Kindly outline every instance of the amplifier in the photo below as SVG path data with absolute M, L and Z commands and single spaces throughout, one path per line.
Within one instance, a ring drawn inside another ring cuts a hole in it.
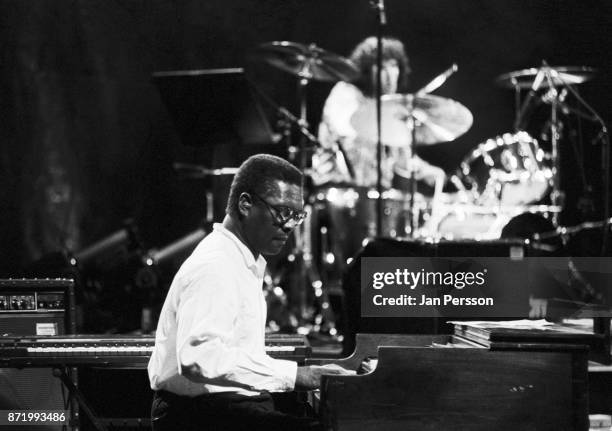
M 59 335 L 76 333 L 74 286 L 73 280 L 65 279 L 0 279 L 0 334 L 31 335 Z
M 0 336 L 13 335 L 63 335 L 75 332 L 75 316 L 74 282 L 68 279 L 0 279 Z M 68 395 L 59 379 L 53 376 L 52 368 L 30 368 L 24 369 L 0 368 L 0 410 L 57 410 L 68 411 Z M 41 431 L 61 430 L 62 426 L 36 426 Z M 5 429 L 23 430 L 22 425 Z

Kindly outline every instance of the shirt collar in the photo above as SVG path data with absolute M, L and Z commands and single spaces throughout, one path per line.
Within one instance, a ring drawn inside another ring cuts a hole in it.
M 259 276 L 263 276 L 265 270 L 266 262 L 265 258 L 260 254 L 256 261 L 251 251 L 237 236 L 227 229 L 220 223 L 213 223 L 213 230 L 218 232 L 224 235 L 234 243 L 243 256 L 245 264 L 249 269 L 254 270 Z

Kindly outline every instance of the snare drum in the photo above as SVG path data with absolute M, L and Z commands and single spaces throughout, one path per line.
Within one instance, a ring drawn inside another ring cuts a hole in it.
M 526 132 L 522 131 L 514 134 L 507 133 L 479 144 L 463 161 L 460 166 L 459 176 L 467 186 L 477 197 L 475 204 L 487 206 L 498 205 L 526 205 L 534 203 L 542 199 L 550 189 L 552 178 L 552 172 L 544 151 L 539 148 L 537 141 Z

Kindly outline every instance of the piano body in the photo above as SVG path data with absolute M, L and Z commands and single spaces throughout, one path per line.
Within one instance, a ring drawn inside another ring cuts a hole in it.
M 357 369 L 362 360 L 369 357 L 376 357 L 378 361 L 375 370 L 367 374 L 352 376 L 324 376 L 319 396 L 312 399 L 327 430 L 460 430 L 464 431 L 491 430 L 501 431 L 508 430 L 563 430 L 586 431 L 589 425 L 588 414 L 587 349 L 580 346 L 566 346 L 550 349 L 535 345 L 508 347 L 498 351 L 467 343 L 457 337 L 445 335 L 426 336 L 416 335 L 357 334 L 355 351 L 349 358 L 334 360 L 308 359 L 307 364 L 336 363 L 350 369 Z
M 321 359 L 301 357 L 296 360 L 310 364 L 336 363 L 346 368 L 357 370 L 364 359 L 376 357 L 378 361 L 373 372 L 354 376 L 323 376 L 319 397 L 312 397 L 326 430 L 456 430 L 556 430 L 588 430 L 587 348 L 579 346 L 544 346 L 540 344 L 503 345 L 499 350 L 489 349 L 454 335 L 357 334 L 355 351 L 350 357 L 339 359 Z M 70 367 L 135 369 L 145 370 L 154 342 L 153 337 L 75 335 L 56 337 L 0 337 L 0 367 L 54 367 L 65 385 L 72 391 L 80 406 L 97 430 L 106 430 L 114 418 L 100 418 L 70 379 Z M 277 357 L 296 357 L 297 352 L 310 354 L 309 346 L 304 345 L 304 337 L 277 336 L 276 340 L 266 339 L 268 352 Z M 146 419 L 137 425 L 146 425 Z

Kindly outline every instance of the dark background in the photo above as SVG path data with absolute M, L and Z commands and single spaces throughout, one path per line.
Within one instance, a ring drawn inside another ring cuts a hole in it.
M 213 184 L 203 179 L 183 179 L 171 168 L 174 161 L 200 163 L 208 167 L 236 166 L 249 154 L 257 151 L 286 152 L 280 144 L 248 147 L 202 140 L 200 147 L 184 146 L 151 78 L 153 71 L 233 67 L 246 67 L 254 81 L 284 106 L 297 113 L 296 79 L 265 65 L 247 63 L 247 54 L 260 43 L 276 40 L 312 43 L 345 56 L 362 38 L 375 33 L 375 16 L 367 0 L 225 0 L 191 1 L 147 0 L 27 1 L 5 0 L 0 2 L 0 186 L 2 196 L 0 220 L 1 239 L 0 276 L 12 276 L 27 263 L 58 250 L 76 251 L 120 228 L 125 219 L 132 218 L 146 247 L 160 247 L 195 229 L 205 214 L 204 190 Z M 610 123 L 612 82 L 611 41 L 612 3 L 606 0 L 579 2 L 571 0 L 427 0 L 387 0 L 388 33 L 405 41 L 413 70 L 411 90 L 415 91 L 455 61 L 460 71 L 434 94 L 458 100 L 472 111 L 475 121 L 470 131 L 454 142 L 421 149 L 419 155 L 452 173 L 467 152 L 481 141 L 512 130 L 514 92 L 495 86 L 494 79 L 502 73 L 540 65 L 544 58 L 552 65 L 587 65 L 600 70 L 595 79 L 579 87 L 582 96 Z M 561 145 L 564 158 L 563 183 L 569 194 L 565 223 L 601 218 L 601 147 L 591 142 L 597 131 L 592 124 L 582 122 L 583 144 L 575 147 L 568 143 Z M 331 84 L 314 82 L 309 88 L 309 121 L 315 126 Z M 577 204 L 584 193 L 578 167 L 581 156 L 593 191 L 594 210 L 578 211 Z M 221 219 L 226 183 L 216 185 L 216 217 Z M 546 107 L 528 125 L 535 136 L 544 128 Z

